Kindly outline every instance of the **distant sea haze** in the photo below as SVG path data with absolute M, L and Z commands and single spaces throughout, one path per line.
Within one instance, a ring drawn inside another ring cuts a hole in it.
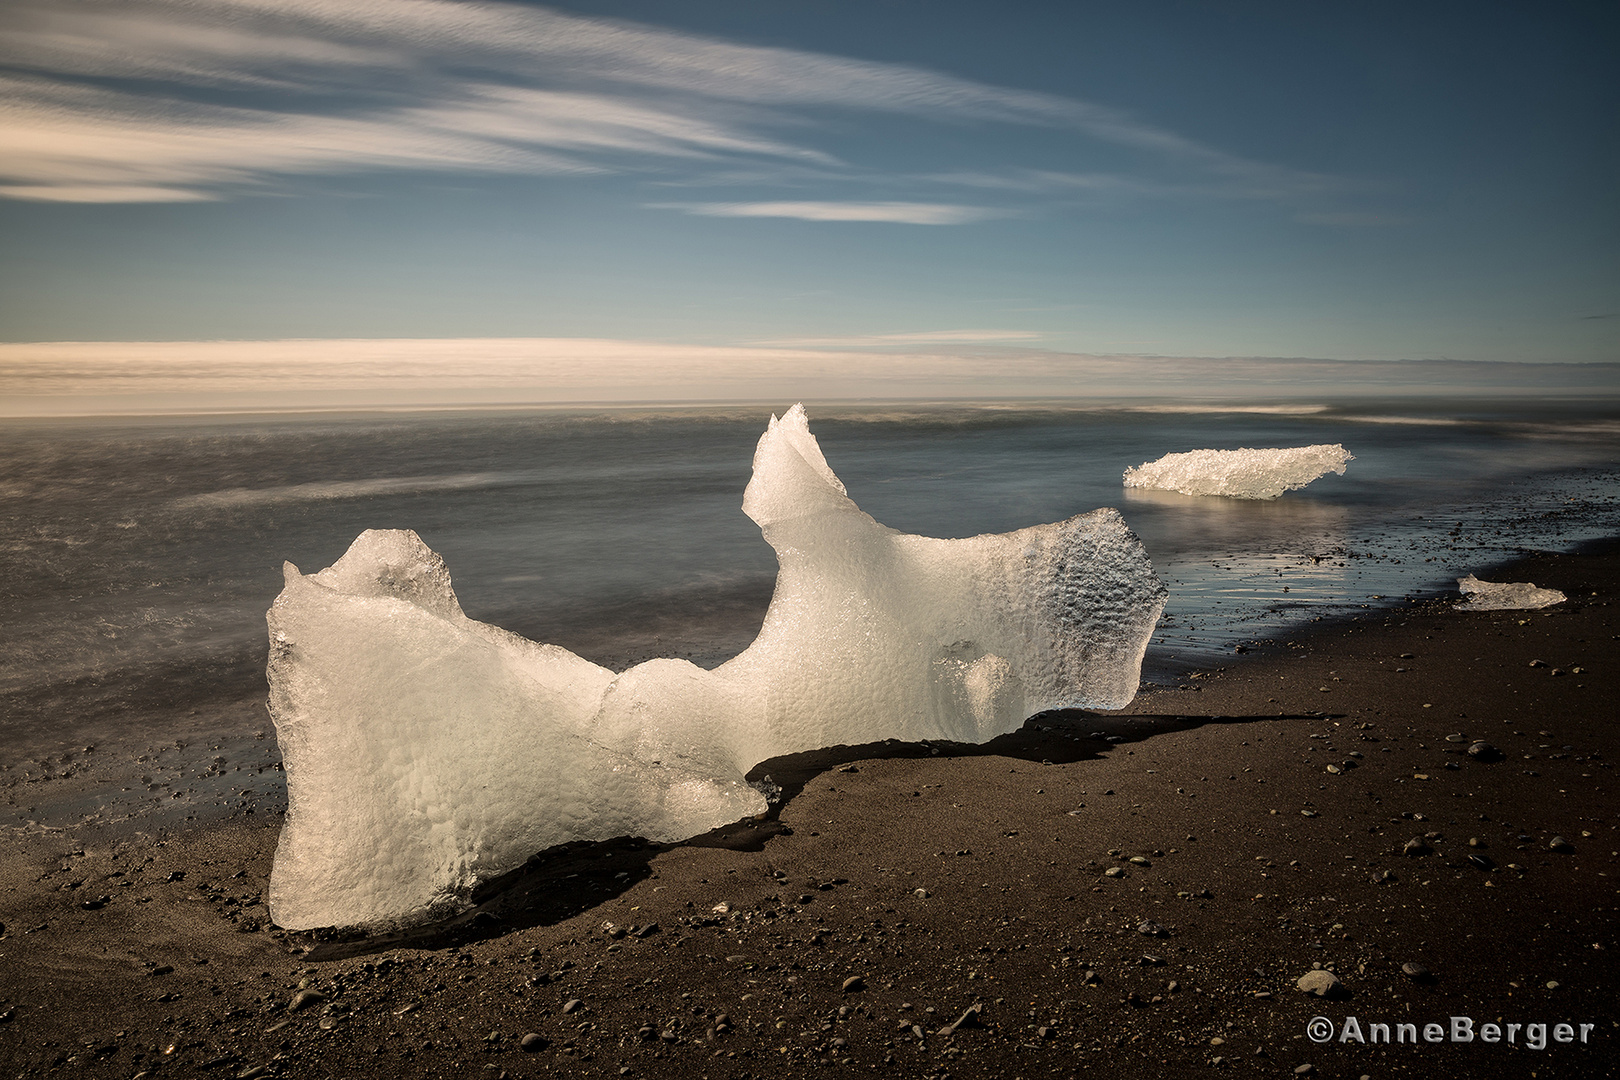
M 22 758 L 62 746 L 116 747 L 173 738 L 177 717 L 228 715 L 263 728 L 265 612 L 281 587 L 284 560 L 310 573 L 331 564 L 365 528 L 411 528 L 446 559 L 467 614 L 616 668 L 666 655 L 711 667 L 746 647 L 758 630 L 775 579 L 774 555 L 739 508 L 757 438 L 780 404 L 757 406 L 14 419 L 0 426 L 0 598 L 0 754 Z M 1215 665 L 1239 643 L 1285 633 L 1310 620 L 1442 594 L 1525 548 L 1563 548 L 1620 531 L 1620 408 L 1603 405 L 1412 400 L 1211 405 L 1122 404 L 809 406 L 813 432 L 856 503 L 888 527 L 938 537 L 1007 531 L 1115 505 L 1145 543 L 1171 599 L 1145 659 L 1148 679 L 1173 680 L 1190 668 Z M 1355 455 L 1347 470 L 1270 501 L 1242 501 L 1122 487 L 1123 471 L 1177 451 L 1337 444 Z
M 1080 354 L 1008 344 L 1031 335 L 988 330 L 727 345 L 699 345 L 595 339 L 362 339 L 250 341 L 0 343 L 0 416 L 54 416 L 330 408 L 751 402 L 1084 399 L 1134 397 L 1220 400 L 1227 403 L 1357 397 L 1620 396 L 1620 363 L 1512 363 L 1429 360 L 1362 361 L 1301 358 L 1185 357 Z

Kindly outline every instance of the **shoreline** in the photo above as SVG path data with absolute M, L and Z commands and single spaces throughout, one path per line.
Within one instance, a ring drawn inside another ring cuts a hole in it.
M 1540 1064 L 1562 1076 L 1602 1075 L 1620 1033 L 1605 986 L 1615 977 L 1618 807 L 1608 766 L 1619 752 L 1605 680 L 1617 654 L 1620 546 L 1611 541 L 1578 554 L 1529 556 L 1497 571 L 1568 593 L 1566 604 L 1538 611 L 1460 613 L 1432 600 L 1311 626 L 1169 686 L 1150 687 L 1119 713 L 1050 713 L 985 746 L 889 744 L 818 751 L 762 765 L 785 791 L 773 817 L 675 845 L 576 844 L 533 865 L 452 927 L 405 947 L 315 941 L 270 928 L 262 899 L 280 823 L 271 806 L 155 838 L 97 829 L 14 838 L 0 869 L 0 1064 L 21 1075 L 73 1066 L 97 1075 L 483 1075 L 775 1077 L 815 1072 L 913 1076 L 1069 1075 L 1083 1066 L 1202 1076 L 1212 1068 L 1378 1076 L 1443 1068 L 1479 1076 L 1520 1076 Z M 1315 1015 L 1361 1023 L 1594 1023 L 1585 1043 L 1372 1045 L 1309 1042 L 1304 1025 Z M 1317 964 L 1333 969 L 1349 997 L 1321 1000 L 1294 987 Z M 1504 759 L 1480 761 L 1465 752 L 1475 738 L 1493 742 Z M 531 1054 L 518 1045 L 531 1032 L 546 1044 Z

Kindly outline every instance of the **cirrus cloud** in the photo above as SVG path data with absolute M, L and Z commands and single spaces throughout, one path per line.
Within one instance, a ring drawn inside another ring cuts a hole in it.
M 1058 130 L 1132 152 L 1157 169 L 1197 178 L 1193 189 L 1249 198 L 1294 198 L 1331 184 L 1323 177 L 1242 157 L 1097 103 L 970 80 L 909 65 L 858 60 L 801 50 L 745 45 L 657 27 L 482 0 L 209 0 L 14 0 L 0 8 L 0 196 L 67 201 L 166 201 L 220 198 L 275 185 L 292 176 L 397 171 L 543 175 L 634 173 L 666 179 L 743 171 L 768 178 L 814 167 L 828 183 L 876 185 L 927 182 L 873 173 L 824 148 L 829 114 L 877 114 L 936 124 L 1008 125 Z M 681 204 L 689 214 L 955 225 L 1005 215 L 1007 211 L 939 202 L 839 198 Z M 1081 179 L 1067 182 L 1145 191 L 1146 179 Z M 1030 187 L 1029 175 L 1010 175 L 1007 192 Z M 946 169 L 938 180 L 969 175 Z
M 678 209 L 699 216 L 750 218 L 787 218 L 818 222 L 876 222 L 923 225 L 956 225 L 1011 215 L 1011 211 L 967 205 L 913 202 L 768 201 L 764 202 L 727 202 L 647 204 L 651 208 Z

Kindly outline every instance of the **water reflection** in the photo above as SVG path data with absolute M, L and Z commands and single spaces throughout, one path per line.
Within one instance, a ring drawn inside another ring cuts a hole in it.
M 1122 513 L 1156 558 L 1173 558 L 1187 554 L 1234 551 L 1290 552 L 1305 555 L 1318 555 L 1341 546 L 1350 524 L 1351 511 L 1343 505 L 1291 494 L 1272 500 L 1244 500 L 1215 496 L 1193 496 L 1156 489 L 1122 488 Z

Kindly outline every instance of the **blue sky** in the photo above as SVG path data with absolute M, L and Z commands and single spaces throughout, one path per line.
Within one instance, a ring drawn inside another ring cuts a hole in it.
M 0 333 L 5 342 L 312 339 L 591 339 L 794 349 L 977 345 L 1091 354 L 1558 361 L 1620 360 L 1619 10 L 1613 4 L 965 3 L 931 0 L 456 3 L 451 0 L 12 0 L 0 10 Z

